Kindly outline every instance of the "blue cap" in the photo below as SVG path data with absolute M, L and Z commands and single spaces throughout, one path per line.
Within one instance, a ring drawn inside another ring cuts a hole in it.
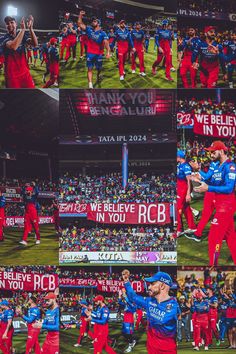
M 3 300 L 0 304 L 0 306 L 9 306 L 9 302 L 7 300 Z
M 185 157 L 185 152 L 182 150 L 178 150 L 177 153 L 177 157 L 182 158 L 184 159 Z
M 166 19 L 162 21 L 162 25 L 168 25 L 169 23 L 170 22 Z
M 159 281 L 166 284 L 171 287 L 173 283 L 171 276 L 167 273 L 163 272 L 159 272 L 153 275 L 153 276 L 149 278 L 145 278 L 145 281 L 151 283 L 158 281 Z
M 86 299 L 82 299 L 79 303 L 82 305 L 87 305 L 87 300 Z

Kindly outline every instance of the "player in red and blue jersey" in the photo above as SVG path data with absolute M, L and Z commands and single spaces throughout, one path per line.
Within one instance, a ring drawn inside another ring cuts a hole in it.
M 202 342 L 202 338 L 204 338 L 205 348 L 205 350 L 208 350 L 209 343 L 209 314 L 210 308 L 208 299 L 203 299 L 203 296 L 201 292 L 197 292 L 195 295 L 191 309 L 191 312 L 194 313 L 194 338 L 195 350 L 199 350 L 199 348 Z
M 86 33 L 87 32 L 80 29 L 79 33 L 80 49 L 80 59 L 83 59 L 85 53 L 86 54 L 87 52 L 87 42 L 88 38 Z
M 42 346 L 41 350 L 41 354 L 58 354 L 59 352 L 59 308 L 55 298 L 57 298 L 55 294 L 51 292 L 52 293 L 48 293 L 45 297 L 47 310 L 44 318 L 42 322 L 35 322 L 32 326 L 37 329 L 47 330 L 48 332 L 45 340 Z
M 88 308 L 88 304 L 86 300 L 84 299 L 82 299 L 79 304 L 80 304 L 81 308 L 80 323 L 80 334 L 78 338 L 77 343 L 73 346 L 76 347 L 81 347 L 82 345 L 82 341 L 86 333 L 88 333 L 89 329 L 89 323 L 87 320 L 88 316 L 86 313 Z
M 228 307 L 227 302 L 222 298 L 219 304 L 218 309 L 220 316 L 219 328 L 220 334 L 220 341 L 223 342 L 225 341 L 225 336 L 227 332 L 226 317 L 226 311 Z
M 166 79 L 169 81 L 173 81 L 173 79 L 170 74 L 171 70 L 171 46 L 170 44 L 173 38 L 173 34 L 172 30 L 168 29 L 168 24 L 169 24 L 168 20 L 163 20 L 162 23 L 162 27 L 157 29 L 156 31 L 155 38 L 155 43 L 158 49 L 158 53 L 157 60 L 153 63 L 152 68 L 152 72 L 154 76 L 156 73 L 156 68 L 162 61 L 165 56 L 165 63 L 166 71 L 165 69 L 166 75 Z
M 36 206 L 39 192 L 38 188 L 33 181 L 31 184 L 27 184 L 23 187 L 21 192 L 25 206 L 24 225 L 24 229 L 23 238 L 21 242 L 20 240 L 20 244 L 27 245 L 27 241 L 29 232 L 31 231 L 32 227 L 33 226 L 36 236 L 36 244 L 40 244 L 39 220 Z
M 207 191 L 215 193 L 215 206 L 216 212 L 212 221 L 208 237 L 209 265 L 217 265 L 223 240 L 225 238 L 229 249 L 233 259 L 234 264 L 236 264 L 236 244 L 235 239 L 234 216 L 236 205 L 235 195 L 236 169 L 235 165 L 227 156 L 227 148 L 223 142 L 219 141 L 214 141 L 210 147 L 205 149 L 211 153 L 211 158 L 215 161 L 219 161 L 219 166 L 217 172 L 215 171 L 214 175 L 217 182 L 216 185 L 209 185 L 202 181 L 200 186 L 193 189 L 197 192 L 204 193 Z
M 235 349 L 235 339 L 236 319 L 236 293 L 231 290 L 228 294 L 224 293 L 223 292 L 222 296 L 223 302 L 224 300 L 227 305 L 226 314 L 225 312 L 226 319 L 226 323 L 227 333 L 229 341 L 229 345 L 228 349 Z
M 182 213 L 185 216 L 189 229 L 185 230 L 185 232 L 191 232 L 196 230 L 196 226 L 194 220 L 192 211 L 190 206 L 191 196 L 191 179 L 192 169 L 190 165 L 186 162 L 185 155 L 184 151 L 178 149 L 177 156 L 177 213 L 177 220 L 178 224 L 177 231 L 179 236 L 183 233 Z
M 68 29 L 66 25 L 61 29 L 61 33 L 60 35 L 62 39 L 61 41 L 60 48 L 60 60 L 64 62 L 65 62 L 64 57 L 64 55 L 65 49 L 67 53 L 68 42 L 67 38 L 67 34 L 68 36 L 67 31 Z
M 227 66 L 227 76 L 229 83 L 229 88 L 233 89 L 233 74 L 235 70 L 236 72 L 236 30 L 234 30 L 231 35 L 231 40 L 224 42 L 223 46 L 224 46 L 226 58 L 226 61 L 228 61 Z
M 128 299 L 125 289 L 122 289 L 119 294 L 119 297 L 118 302 L 122 309 L 123 307 L 124 314 L 122 328 L 122 332 L 124 336 L 128 343 L 128 348 L 123 352 L 127 353 L 131 352 L 134 347 L 136 343 L 136 341 L 133 336 L 134 332 L 134 315 L 136 311 L 137 307 L 137 306 Z
M 188 88 L 190 87 L 195 88 L 196 86 L 196 75 L 197 71 L 193 68 L 192 63 L 192 55 L 193 51 L 200 41 L 199 37 L 196 36 L 196 31 L 194 28 L 190 27 L 188 31 L 188 36 L 179 41 L 178 46 L 178 59 L 180 63 L 180 71 L 179 69 L 180 76 L 182 80 L 183 86 L 184 88 Z M 189 72 L 191 85 L 189 85 L 188 79 L 187 75 L 188 75 Z
M 147 332 L 147 350 L 148 354 L 162 354 L 166 353 L 175 354 L 177 353 L 176 343 L 177 325 L 177 319 L 179 312 L 179 307 L 175 298 L 169 296 L 169 292 L 172 282 L 170 275 L 164 272 L 158 272 L 153 277 L 144 279 L 149 284 L 148 289 L 149 297 L 145 298 L 136 294 L 131 285 L 129 278 L 130 274 L 128 270 L 123 270 L 122 275 L 128 299 L 132 302 L 146 310 L 148 323 Z
M 215 295 L 214 294 L 212 289 L 208 287 L 207 292 L 209 303 L 210 308 L 209 315 L 209 340 L 210 346 L 212 343 L 212 341 L 213 333 L 216 339 L 216 345 L 219 346 L 220 344 L 220 338 L 217 327 L 218 313 L 218 297 Z
M 65 61 L 67 62 L 68 60 L 71 56 L 71 51 L 72 53 L 72 57 L 75 62 L 76 60 L 76 52 L 77 38 L 77 34 L 78 30 L 76 25 L 70 20 L 67 25 L 66 39 L 67 43 L 66 48 L 66 54 Z
M 33 47 L 32 50 L 33 50 L 34 62 L 34 67 L 35 67 L 37 62 L 38 56 L 39 47 Z
M 116 34 L 115 36 L 114 30 L 115 29 L 111 28 L 108 34 L 109 42 L 110 49 L 112 53 L 114 52 L 115 42 Z
M 207 191 L 204 195 L 203 208 L 201 218 L 198 224 L 195 232 L 190 232 L 184 235 L 189 239 L 191 239 L 197 242 L 201 241 L 202 234 L 204 229 L 209 221 L 214 211 L 215 207 L 215 193 Z M 193 170 L 198 171 L 198 175 L 194 175 L 191 179 L 197 182 L 203 181 L 210 185 L 215 185 L 220 184 L 217 177 L 219 165 L 219 161 L 212 161 L 207 172 L 202 172 L 204 171 L 199 170 L 199 165 L 195 162 L 191 162 L 189 163 Z
M 17 25 L 16 21 L 13 17 L 7 16 L 4 20 L 6 24 L 7 33 L 1 41 L 1 47 L 3 51 L 5 64 L 4 66 L 5 70 L 5 82 L 6 88 L 34 88 L 35 86 L 32 77 L 31 77 L 26 57 L 26 45 L 28 37 L 28 34 L 26 34 L 26 27 L 24 18 L 22 18 L 21 23 L 21 29 L 17 32 Z M 27 24 L 31 40 L 33 46 L 38 46 L 37 38 L 34 32 L 33 27 L 34 18 L 30 15 Z
M 41 312 L 38 306 L 37 305 L 37 299 L 33 296 L 31 296 L 28 301 L 29 308 L 27 314 L 28 315 L 23 315 L 22 309 L 17 307 L 16 312 L 17 316 L 21 316 L 23 320 L 27 323 L 28 332 L 28 336 L 27 338 L 25 354 L 29 354 L 33 351 L 37 354 L 41 353 L 38 337 L 40 333 L 40 329 L 33 328 L 33 324 L 41 319 Z
M 125 20 L 121 20 L 118 26 L 115 31 L 115 40 L 117 44 L 118 62 L 119 69 L 120 81 L 123 81 L 125 76 L 125 63 L 128 57 L 130 50 L 134 53 L 136 51 L 130 31 L 126 26 L 126 24 Z
M 132 59 L 132 73 L 135 73 L 136 67 L 136 58 L 138 55 L 139 61 L 140 75 L 142 76 L 146 76 L 145 72 L 144 59 L 144 44 L 145 32 L 141 29 L 142 27 L 140 22 L 136 22 L 132 31 L 131 29 L 131 37 L 133 41 L 135 50 L 135 52 L 132 52 L 131 61 Z
M 50 77 L 46 84 L 42 87 L 47 88 L 53 85 L 54 86 L 58 86 L 59 70 L 59 55 L 57 47 L 56 48 L 57 43 L 57 39 L 55 38 L 51 38 L 49 44 L 50 42 L 50 48 L 49 46 L 48 51 L 49 67 Z
M 147 30 L 145 33 L 144 40 L 144 44 L 146 53 L 148 53 L 148 52 L 150 41 L 151 35 L 150 37 L 150 32 Z
M 97 81 L 100 81 L 101 79 L 100 75 L 102 70 L 102 66 L 104 51 L 104 46 L 107 52 L 106 57 L 110 59 L 110 50 L 108 38 L 107 34 L 101 29 L 101 21 L 97 18 L 93 18 L 92 21 L 91 26 L 86 26 L 83 22 L 83 17 L 86 13 L 84 11 L 80 11 L 80 14 L 78 20 L 78 25 L 81 30 L 85 31 L 88 38 L 87 43 L 87 57 L 88 79 L 88 84 L 89 88 L 93 88 L 93 68 L 95 65 L 97 72 Z
M 215 40 L 216 33 L 215 28 L 211 26 L 208 26 L 204 28 L 205 40 L 201 40 L 195 48 L 192 55 L 192 60 L 193 68 L 197 70 L 199 67 L 200 71 L 200 80 L 202 88 L 213 88 L 217 86 L 217 82 L 219 78 L 220 66 L 221 64 L 222 71 L 225 76 L 226 72 L 225 63 L 223 52 L 223 48 L 222 45 L 217 43 Z
M 7 300 L 3 300 L 0 304 L 0 306 L 3 312 L 1 318 L 1 334 L 2 336 L 0 340 L 0 350 L 2 350 L 3 354 L 8 354 L 12 353 L 12 341 L 13 337 L 14 329 L 13 325 L 14 311 L 10 308 L 9 303 Z
M 115 354 L 115 351 L 109 346 L 108 342 L 109 330 L 109 326 L 108 324 L 110 312 L 108 308 L 105 304 L 104 302 L 104 298 L 102 295 L 98 295 L 94 298 L 94 302 L 97 306 L 97 307 L 96 311 L 87 311 L 86 313 L 88 316 L 88 321 L 90 321 L 95 324 L 94 327 L 93 343 L 94 347 L 94 354 L 100 354 L 104 350 L 109 354 Z
M 4 234 L 3 230 L 5 221 L 5 213 L 6 199 L 2 192 L 1 191 L 0 189 L 0 242 L 4 240 Z

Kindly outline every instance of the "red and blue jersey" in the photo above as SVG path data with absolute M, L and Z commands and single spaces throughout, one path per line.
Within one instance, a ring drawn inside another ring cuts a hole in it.
M 149 42 L 151 37 L 150 34 L 145 34 L 144 37 L 145 41 L 148 42 Z
M 1 195 L 3 196 L 0 196 L 0 208 L 5 208 L 6 204 L 6 200 L 5 196 Z
M 137 30 L 135 29 L 131 31 L 131 37 L 133 41 L 134 45 L 135 48 L 139 49 L 143 47 L 143 43 L 145 35 L 144 31 L 142 30 Z
M 211 50 L 211 45 L 210 45 L 205 41 L 200 41 L 194 49 L 192 55 L 192 63 L 196 62 L 198 57 L 199 57 L 201 65 L 203 63 L 215 65 L 220 62 L 222 69 L 225 69 L 224 64 L 223 46 L 214 41 L 213 41 L 212 45 L 215 47 L 218 47 L 219 52 L 216 53 Z
M 52 46 L 48 49 L 48 54 L 50 63 L 53 63 L 57 62 L 58 64 L 59 60 L 59 53 L 57 48 Z
M 209 297 L 208 301 L 209 299 L 210 310 L 210 314 L 216 316 L 217 316 L 217 306 L 216 308 L 210 305 L 214 305 L 217 304 L 218 306 L 218 300 L 217 296 L 214 295 L 210 297 Z
M 159 44 L 161 40 L 165 40 L 171 42 L 172 40 L 172 31 L 168 29 L 163 29 L 159 28 L 161 29 L 157 29 L 155 35 L 155 42 L 158 47 L 161 45 Z
M 24 321 L 25 321 L 29 324 L 31 324 L 38 320 L 40 320 L 41 316 L 41 314 L 40 310 L 37 306 L 35 307 L 29 308 L 27 314 L 27 316 L 24 316 L 22 317 Z
M 223 194 L 230 194 L 234 192 L 236 179 L 236 165 L 230 160 L 228 160 L 221 164 L 220 166 L 220 163 L 218 167 L 214 172 L 214 184 L 209 186 L 208 189 L 209 192 L 213 192 Z
M 218 309 L 219 313 L 220 311 L 221 317 L 221 318 L 224 317 L 224 318 L 226 317 L 226 313 L 228 306 L 226 302 L 224 300 L 223 302 L 219 304 Z
M 92 28 L 93 27 L 88 26 L 86 28 L 86 35 L 88 36 L 87 47 L 87 53 L 89 54 L 93 54 L 100 55 L 104 53 L 104 41 L 109 39 L 106 33 L 102 30 L 101 29 L 96 31 Z
M 202 181 L 206 181 L 207 184 L 212 185 L 216 185 L 217 183 L 217 179 L 215 175 L 214 176 L 215 172 L 217 173 L 219 167 L 219 163 L 218 161 L 216 162 L 211 162 L 209 168 L 207 172 L 201 171 L 199 171 L 199 173 L 201 176 Z
M 118 301 L 119 305 L 123 308 L 124 312 L 124 315 L 123 322 L 132 323 L 134 323 L 134 316 L 133 316 L 137 309 L 137 306 L 133 303 L 126 297 L 123 300 L 119 299 Z
M 87 318 L 88 317 L 86 313 L 87 309 L 88 308 L 82 308 L 81 311 L 81 317 Z
M 92 322 L 93 322 L 97 324 L 102 325 L 108 324 L 110 312 L 108 308 L 109 307 L 103 306 L 105 307 L 98 307 L 95 312 L 94 310 L 92 313 Z
M 206 299 L 201 301 L 200 302 L 195 300 L 191 308 L 191 312 L 199 314 L 208 314 L 210 310 L 209 302 L 210 301 Z
M 14 311 L 11 309 L 7 309 L 3 311 L 3 315 L 1 319 L 1 322 L 5 324 L 9 323 L 8 322 L 8 320 L 13 320 L 14 316 Z
M 191 57 L 194 50 L 198 45 L 200 41 L 201 40 L 197 37 L 191 37 L 193 38 L 188 37 L 186 38 L 184 38 L 181 44 L 178 45 L 178 51 L 180 52 L 184 51 L 184 56 Z
M 186 181 L 187 180 L 186 177 L 191 175 L 192 173 L 192 169 L 190 165 L 186 162 L 182 162 L 184 163 L 178 163 L 177 166 L 177 179 L 180 180 Z
M 225 42 L 224 42 L 225 56 L 226 54 L 225 60 L 230 62 L 231 64 L 235 64 L 236 66 L 236 42 L 232 41 L 227 41 Z
M 115 39 L 117 43 L 118 48 L 118 52 L 128 51 L 129 47 L 133 48 L 134 46 L 133 39 L 132 39 L 130 31 L 126 28 L 123 30 L 122 29 L 118 27 L 115 31 Z
M 56 309 L 50 310 L 50 309 L 46 311 L 45 317 L 43 320 L 42 329 L 44 329 L 48 331 L 49 332 L 59 332 L 59 307 L 54 308 Z
M 22 193 L 23 200 L 25 204 L 25 205 L 30 204 L 36 205 L 34 206 L 36 207 L 38 195 L 39 193 L 38 187 L 35 186 L 33 189 L 32 193 L 28 194 L 26 190 L 26 187 L 23 187 L 22 190 L 21 195 Z

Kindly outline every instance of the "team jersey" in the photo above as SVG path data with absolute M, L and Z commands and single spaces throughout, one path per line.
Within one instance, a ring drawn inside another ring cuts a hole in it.
M 225 60 L 231 63 L 232 64 L 236 64 L 236 42 L 232 41 L 225 41 L 223 45 L 225 49 L 225 57 L 224 55 Z
M 214 295 L 212 296 L 208 299 L 209 301 L 209 305 L 214 305 L 217 304 L 218 306 L 218 300 L 217 296 Z M 215 315 L 216 317 L 217 313 L 217 307 L 215 308 L 216 307 L 212 307 L 210 306 L 210 313 L 211 315 Z
M 208 43 L 204 41 L 199 41 L 198 45 L 194 48 L 192 56 L 192 62 L 195 63 L 198 57 L 200 58 L 200 63 L 215 64 L 220 63 L 223 70 L 224 72 L 225 70 L 223 54 L 223 49 L 222 45 L 218 44 L 217 42 L 213 41 L 212 45 L 215 47 L 218 47 L 219 53 L 216 53 L 212 52 Z
M 178 45 L 178 51 L 181 52 L 183 51 L 184 52 L 184 56 L 191 57 L 194 50 L 197 46 L 199 44 L 200 40 L 198 37 L 186 37 L 188 38 L 184 38 L 181 44 Z
M 116 37 L 115 33 L 113 32 L 114 33 L 109 32 L 108 34 L 109 42 L 110 44 L 114 42 Z
M 81 311 L 81 317 L 88 317 L 86 313 L 84 313 L 88 310 L 86 308 L 82 308 Z
M 50 63 L 60 62 L 59 61 L 59 56 L 58 49 L 55 47 L 51 46 L 48 50 L 48 54 Z
M 139 30 L 139 31 L 135 29 L 131 31 L 131 37 L 133 41 L 135 49 L 137 47 L 142 47 L 144 38 L 145 36 L 145 34 L 143 30 Z
M 100 29 L 101 30 L 95 31 L 92 27 L 88 26 L 86 28 L 86 35 L 88 36 L 87 47 L 87 53 L 90 54 L 95 54 L 100 55 L 104 53 L 104 41 L 109 39 L 106 33 Z
M 115 39 L 117 42 L 118 46 L 118 50 L 123 48 L 128 49 L 129 45 L 132 49 L 134 46 L 133 39 L 132 39 L 130 31 L 126 28 L 123 30 L 118 27 L 115 32 Z
M 77 38 L 77 33 L 78 30 L 76 26 L 74 24 L 72 28 L 68 27 L 67 32 L 67 39 L 70 41 L 76 42 Z M 76 32 L 76 33 L 72 32 L 72 30 Z
M 217 162 L 211 162 L 209 168 L 207 172 L 201 171 L 199 171 L 199 173 L 201 176 L 202 181 L 205 181 L 207 184 L 212 185 L 217 185 L 217 174 L 216 176 L 215 173 L 216 171 L 216 175 L 219 167 L 220 162 L 219 164 L 218 160 Z
M 145 34 L 144 37 L 146 42 L 149 42 L 151 37 L 150 34 Z
M 191 175 L 192 173 L 192 169 L 190 165 L 186 162 L 182 163 L 178 163 L 177 166 L 177 179 L 186 181 L 186 177 Z
M 137 309 L 137 306 L 131 302 L 129 300 L 126 296 L 123 300 L 119 299 L 118 301 L 119 305 L 123 308 L 124 312 L 124 316 L 123 321 L 125 323 L 134 323 L 134 316 L 133 316 Z
M 216 185 L 211 185 L 207 188 L 209 192 L 213 192 L 225 194 L 230 194 L 234 192 L 236 177 L 236 165 L 230 160 L 226 161 L 220 165 L 218 167 L 214 172 L 214 180 L 216 181 Z
M 219 311 L 221 315 L 221 319 L 223 317 L 226 317 L 226 311 L 228 307 L 227 303 L 225 302 L 221 303 L 220 303 L 218 307 L 218 311 Z
M 210 310 L 209 301 L 207 300 L 203 300 L 200 302 L 199 302 L 195 300 L 191 308 L 191 312 L 193 312 L 197 314 L 208 314 Z
M 67 39 L 68 34 L 67 31 L 66 32 L 62 32 L 61 35 L 62 41 L 66 41 Z
M 15 38 L 14 36 L 8 33 L 6 35 L 1 38 L 1 43 L 0 41 L 1 49 L 5 59 L 5 77 L 8 78 L 17 78 L 23 75 L 27 72 L 28 72 L 28 65 L 26 57 L 26 43 L 29 36 L 26 32 L 24 35 L 22 41 L 19 47 L 15 50 L 7 48 L 7 42 L 14 40 Z M 15 35 L 18 35 L 18 31 L 17 34 Z
M 14 311 L 11 309 L 6 309 L 8 310 L 4 310 L 3 313 L 1 320 L 1 322 L 7 324 L 8 322 L 8 320 L 13 320 L 14 316 Z M 11 324 L 11 328 L 13 325 L 14 324 Z
M 172 41 L 172 31 L 167 29 L 157 29 L 155 35 L 155 44 L 159 47 L 160 44 L 158 43 L 162 40 L 165 40 Z
M 36 206 L 38 196 L 39 192 L 38 188 L 36 187 L 33 188 L 33 190 L 32 194 L 28 195 L 26 191 L 26 187 L 23 187 L 22 190 L 21 195 L 22 193 L 24 203 L 27 205 L 28 204 L 34 204 Z
M 44 319 L 43 320 L 42 329 L 44 329 L 48 331 L 49 332 L 59 332 L 59 307 L 54 308 L 56 309 L 50 310 L 50 309 L 46 311 L 46 314 Z
M 41 317 L 40 309 L 36 306 L 37 307 L 30 308 L 28 309 L 27 316 L 23 316 L 22 318 L 29 324 L 31 324 L 36 321 L 40 319 Z
M 1 195 L 3 196 L 0 196 L 0 208 L 5 208 L 6 204 L 6 200 L 5 196 Z
M 160 344 L 160 350 L 162 346 L 167 346 L 167 344 L 175 348 L 176 345 L 175 340 L 177 329 L 177 317 L 180 312 L 178 304 L 176 300 L 172 297 L 165 301 L 159 303 L 155 298 L 149 297 L 145 298 L 141 296 L 136 294 L 133 289 L 130 282 L 126 282 L 124 285 L 126 290 L 127 295 L 129 300 L 139 306 L 140 306 L 146 310 L 148 323 L 148 337 L 149 335 L 153 338 Z
M 97 311 L 93 311 L 91 317 L 92 315 L 92 322 L 93 322 L 100 325 L 104 325 L 108 323 L 109 319 L 110 312 L 108 308 L 109 307 L 103 306 L 105 307 L 99 307 L 95 310 Z

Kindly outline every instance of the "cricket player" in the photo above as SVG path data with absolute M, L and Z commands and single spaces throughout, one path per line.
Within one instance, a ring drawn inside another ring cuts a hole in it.
M 214 141 L 210 147 L 205 149 L 211 153 L 211 158 L 215 161 L 219 161 L 219 167 L 216 176 L 219 185 L 209 185 L 204 182 L 201 182 L 200 186 L 194 188 L 195 191 L 200 193 L 211 192 L 215 192 L 215 206 L 216 212 L 212 221 L 208 237 L 209 265 L 218 265 L 218 261 L 223 240 L 225 238 L 233 259 L 234 264 L 236 264 L 236 244 L 235 239 L 234 216 L 236 205 L 235 196 L 236 166 L 227 156 L 227 148 L 222 141 Z
M 58 233 L 60 232 L 60 225 L 59 208 L 59 204 L 57 199 L 55 198 L 53 201 L 52 205 L 53 213 L 54 222 L 55 228 Z
M 104 349 L 108 354 L 115 354 L 115 351 L 110 347 L 108 343 L 109 329 L 108 323 L 109 319 L 109 314 L 110 312 L 108 308 L 105 304 L 104 302 L 104 298 L 102 295 L 98 295 L 94 298 L 94 302 L 97 306 L 97 307 L 96 311 L 90 312 L 92 311 L 88 311 L 85 313 L 89 316 L 88 317 L 87 321 L 95 324 L 94 331 L 94 337 L 93 335 L 94 341 L 93 340 L 94 350 L 94 354 L 101 354 Z
M 199 67 L 200 71 L 200 80 L 202 88 L 213 88 L 217 86 L 217 82 L 219 77 L 220 67 L 221 66 L 224 76 L 226 73 L 225 63 L 223 55 L 223 47 L 215 41 L 216 34 L 214 26 L 206 26 L 204 30 L 205 40 L 200 41 L 194 50 L 192 56 L 192 60 L 193 68 L 197 70 Z
M 25 20 L 23 17 L 20 24 L 21 27 L 19 31 L 17 31 L 17 24 L 15 18 L 8 16 L 4 20 L 6 25 L 7 33 L 1 41 L 1 47 L 2 47 L 5 60 L 5 82 L 6 88 L 34 88 L 35 86 L 32 78 L 30 74 L 26 56 L 26 47 L 27 39 L 29 38 L 26 32 L 26 27 Z M 38 44 L 37 38 L 34 32 L 33 27 L 34 20 L 32 16 L 29 16 L 27 23 L 31 40 L 33 46 L 36 47 Z
M 68 29 L 66 25 L 62 28 L 61 33 L 60 35 L 62 39 L 61 41 L 60 52 L 60 60 L 64 62 L 66 61 L 64 59 L 64 55 L 65 49 L 67 53 L 68 42 L 67 38 L 68 34 L 67 31 Z
M 199 351 L 199 348 L 202 342 L 202 335 L 204 336 L 205 350 L 208 350 L 209 342 L 209 313 L 210 309 L 209 302 L 207 299 L 203 299 L 201 292 L 196 292 L 195 296 L 191 310 L 195 315 L 194 320 L 194 339 L 195 345 L 194 349 Z
M 178 149 L 177 154 L 177 211 L 177 219 L 178 223 L 177 230 L 177 235 L 180 237 L 183 231 L 182 214 L 184 214 L 188 225 L 189 229 L 185 230 L 185 233 L 191 232 L 196 230 L 196 226 L 194 220 L 192 211 L 190 206 L 191 196 L 191 178 L 192 170 L 190 166 L 186 161 L 184 151 Z
M 128 57 L 130 50 L 134 53 L 136 50 L 134 46 L 134 43 L 131 34 L 129 30 L 126 26 L 126 24 L 125 20 L 121 20 L 118 26 L 115 31 L 115 40 L 117 44 L 118 59 L 119 73 L 120 77 L 120 81 L 123 81 L 125 77 L 125 63 Z
M 135 327 L 135 330 L 138 330 L 140 326 L 141 323 L 144 324 L 143 313 L 142 307 L 141 306 L 137 306 L 136 315 L 137 315 Z
M 134 74 L 136 69 L 136 58 L 138 55 L 139 61 L 140 76 L 146 76 L 145 72 L 144 59 L 144 48 L 145 32 L 141 29 L 142 27 L 140 22 L 136 22 L 134 26 L 134 28 L 131 32 L 131 37 L 133 41 L 134 44 L 135 52 L 132 52 L 131 56 L 132 64 L 132 74 Z
M 145 41 L 144 41 L 146 53 L 148 53 L 148 52 L 150 41 L 151 35 L 150 37 L 150 32 L 147 30 L 145 34 L 145 38 L 144 36 Z
M 226 49 L 225 56 L 226 54 L 226 61 L 228 61 L 227 66 L 227 75 L 225 75 L 225 79 L 228 79 L 229 83 L 229 88 L 233 89 L 233 74 L 236 70 L 236 30 L 234 30 L 231 35 L 231 40 L 228 41 L 224 43 L 224 49 Z
M 59 308 L 56 300 L 57 296 L 53 293 L 49 292 L 45 297 L 47 309 L 45 316 L 45 317 L 42 322 L 35 322 L 32 326 L 36 329 L 40 329 L 47 330 L 48 332 L 45 340 L 42 346 L 41 350 L 41 354 L 59 354 Z
M 196 31 L 194 28 L 190 27 L 188 31 L 188 37 L 185 38 L 181 40 L 179 40 L 178 49 L 178 56 L 180 64 L 180 76 L 182 80 L 183 86 L 185 88 L 196 88 L 196 75 L 197 71 L 193 68 L 192 63 L 192 55 L 193 51 L 200 41 L 199 37 L 196 36 Z M 189 72 L 191 85 L 189 85 L 188 79 L 187 75 L 188 75 Z
M 216 345 L 219 346 L 220 344 L 219 335 L 217 327 L 218 313 L 218 300 L 217 296 L 215 296 L 212 289 L 208 287 L 207 292 L 209 303 L 210 308 L 209 313 L 209 343 L 212 344 L 212 334 L 214 334 L 216 339 Z
M 95 65 L 97 72 L 97 81 L 100 81 L 101 77 L 100 76 L 102 69 L 102 65 L 104 50 L 104 46 L 107 52 L 106 54 L 106 58 L 110 58 L 110 52 L 109 39 L 107 35 L 101 28 L 101 21 L 97 18 L 93 18 L 92 21 L 91 26 L 86 26 L 83 22 L 83 17 L 86 13 L 84 11 L 80 11 L 80 14 L 78 20 L 78 25 L 82 31 L 85 31 L 88 38 L 87 43 L 87 57 L 88 79 L 88 84 L 89 88 L 93 89 L 93 68 Z
M 88 308 L 88 304 L 86 300 L 84 299 L 82 299 L 79 304 L 80 304 L 81 308 L 81 312 L 80 321 L 81 322 L 80 327 L 80 335 L 79 335 L 77 343 L 73 346 L 76 347 L 81 347 L 82 345 L 82 341 L 84 337 L 85 334 L 88 333 L 89 329 L 89 322 L 87 321 L 88 315 L 87 316 L 86 311 Z
M 0 304 L 0 306 L 3 312 L 2 311 L 1 322 L 1 336 L 2 336 L 0 340 L 0 351 L 1 349 L 3 354 L 11 354 L 12 352 L 12 341 L 14 330 L 13 325 L 14 311 L 9 307 L 9 303 L 7 300 L 3 300 Z
M 73 61 L 76 61 L 76 54 L 77 36 L 77 28 L 73 22 L 73 21 L 70 20 L 67 25 L 67 37 L 66 54 L 65 61 L 67 62 L 68 60 L 71 56 L 71 50 L 72 52 Z
M 86 31 L 84 31 L 80 30 L 79 34 L 80 48 L 80 59 L 83 59 L 85 53 L 86 54 L 87 52 L 87 42 L 88 38 L 86 34 Z
M 33 350 L 35 354 L 40 354 L 41 352 L 38 337 L 40 333 L 40 329 L 36 328 L 33 328 L 33 324 L 41 319 L 41 314 L 40 310 L 37 305 L 37 299 L 33 296 L 31 296 L 28 301 L 29 308 L 28 311 L 27 315 L 23 315 L 22 309 L 17 307 L 16 312 L 17 316 L 21 316 L 23 320 L 27 323 L 28 332 L 28 336 L 27 338 L 25 354 L 31 354 Z
M 228 334 L 227 332 L 230 346 L 229 344 L 229 349 L 236 349 L 236 339 L 235 335 L 236 325 L 236 294 L 231 290 L 232 291 L 228 294 L 224 294 L 224 299 L 227 303 L 228 306 L 226 312 L 226 323 Z
M 32 227 L 33 226 L 36 236 L 36 245 L 40 244 L 40 243 L 39 220 L 36 205 L 37 207 L 37 200 L 39 192 L 38 187 L 34 184 L 36 183 L 32 182 L 31 185 L 27 184 L 22 188 L 22 192 L 21 192 L 25 206 L 24 224 L 24 228 L 23 239 L 19 243 L 23 245 L 27 246 L 27 241 L 29 232 L 31 231 Z
M 2 192 L 1 191 L 0 189 L 0 242 L 4 241 L 4 234 L 3 230 L 5 221 L 5 211 L 6 203 L 6 199 Z
M 147 314 L 148 327 L 147 330 L 147 350 L 148 354 L 176 354 L 177 352 L 176 344 L 177 324 L 177 319 L 179 311 L 177 300 L 169 296 L 169 292 L 172 282 L 170 275 L 164 272 L 158 272 L 152 277 L 144 279 L 149 285 L 148 289 L 149 297 L 145 298 L 135 293 L 129 280 L 130 272 L 126 269 L 122 273 L 124 284 L 129 301 L 133 302 L 138 306 L 140 306 L 146 310 Z
M 59 70 L 59 55 L 57 47 L 56 48 L 57 43 L 57 39 L 53 37 L 53 38 L 50 39 L 50 46 L 48 50 L 49 66 L 50 79 L 48 80 L 44 86 L 44 88 L 47 88 L 53 85 L 54 86 L 58 86 Z
M 163 20 L 162 23 L 162 27 L 157 29 L 155 37 L 155 43 L 158 49 L 158 55 L 156 61 L 153 63 L 152 67 L 152 71 L 153 75 L 156 75 L 156 68 L 162 61 L 165 56 L 166 77 L 166 80 L 170 81 L 174 81 L 170 74 L 171 70 L 171 46 L 170 44 L 173 38 L 173 35 L 172 30 L 168 29 L 168 24 L 169 24 L 168 20 Z
M 226 319 L 226 311 L 228 307 L 227 303 L 226 301 L 222 299 L 223 300 L 219 303 L 219 307 L 220 319 L 219 325 L 220 335 L 220 341 L 223 342 L 225 341 L 225 336 L 227 332 Z
M 124 336 L 128 343 L 128 348 L 123 352 L 128 353 L 132 351 L 136 343 L 136 341 L 133 336 L 134 332 L 134 315 L 136 311 L 137 307 L 137 306 L 128 299 L 125 289 L 122 289 L 119 293 L 119 295 L 118 302 L 122 309 L 123 307 L 124 314 L 122 328 L 122 332 Z

